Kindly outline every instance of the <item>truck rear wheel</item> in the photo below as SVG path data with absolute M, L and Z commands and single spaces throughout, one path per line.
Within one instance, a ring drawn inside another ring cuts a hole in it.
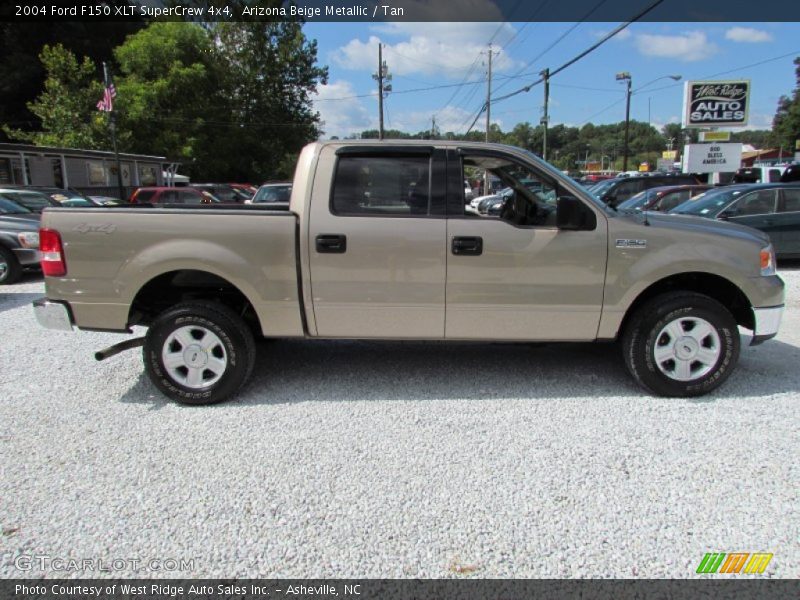
M 650 391 L 661 396 L 680 397 L 700 396 L 713 390 L 726 380 L 737 363 L 740 347 L 740 339 L 736 321 L 728 310 L 716 300 L 701 294 L 689 292 L 672 292 L 657 296 L 640 307 L 632 317 L 623 335 L 622 342 L 625 364 L 638 383 Z
M 183 404 L 196 405 L 212 404 L 226 399 L 237 392 L 251 375 L 255 359 L 255 346 L 252 334 L 243 320 L 227 307 L 211 302 L 195 301 L 177 305 L 158 316 L 148 330 L 143 348 L 143 358 L 147 374 L 153 383 L 167 396 Z

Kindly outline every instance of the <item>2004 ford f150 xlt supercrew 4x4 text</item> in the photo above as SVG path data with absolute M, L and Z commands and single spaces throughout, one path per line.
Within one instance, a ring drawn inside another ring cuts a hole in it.
M 776 336 L 783 310 L 785 285 L 775 271 L 775 257 L 767 236 L 750 228 L 688 216 L 619 213 L 595 199 L 572 180 L 525 150 L 496 144 L 407 141 L 323 141 L 306 146 L 299 157 L 288 211 L 263 210 L 258 204 L 239 207 L 128 207 L 44 210 L 40 240 L 47 297 L 33 303 L 37 318 L 44 327 L 129 332 L 132 326 L 147 326 L 147 334 L 97 353 L 99 359 L 141 344 L 146 371 L 160 391 L 181 403 L 204 404 L 221 401 L 240 390 L 255 365 L 255 337 L 540 341 L 620 341 L 626 366 L 640 385 L 661 396 L 697 396 L 716 388 L 732 373 L 740 351 L 739 325 L 753 331 L 753 344 Z M 514 190 L 498 215 L 479 215 L 465 209 L 464 176 L 487 172 Z

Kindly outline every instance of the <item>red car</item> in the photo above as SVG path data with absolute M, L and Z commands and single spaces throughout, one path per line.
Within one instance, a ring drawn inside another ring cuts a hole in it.
M 202 204 L 219 203 L 220 201 L 208 192 L 191 187 L 139 187 L 133 193 L 127 202 L 135 204 L 139 203 L 162 204 Z
M 623 210 L 649 210 L 663 212 L 668 212 L 690 199 L 714 187 L 712 185 L 692 185 L 661 186 L 642 191 L 629 199 L 619 204 L 617 208 Z

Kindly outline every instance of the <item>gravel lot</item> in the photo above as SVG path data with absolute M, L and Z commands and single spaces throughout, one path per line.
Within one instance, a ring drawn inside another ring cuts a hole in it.
M 744 347 L 738 370 L 720 391 L 699 400 L 649 398 L 631 381 L 614 346 L 329 342 L 277 341 L 260 345 L 255 379 L 233 403 L 193 409 L 166 402 L 145 377 L 138 350 L 96 364 L 92 352 L 123 338 L 112 334 L 50 332 L 37 327 L 29 303 L 44 292 L 38 277 L 0 290 L 0 326 L 3 347 L 0 366 L 0 577 L 66 575 L 55 571 L 19 571 L 14 558 L 35 553 L 63 559 L 194 559 L 194 568 L 183 572 L 122 570 L 105 576 L 283 577 L 691 577 L 704 552 L 771 551 L 770 577 L 800 577 L 798 450 L 800 446 L 800 268 L 781 269 L 788 286 L 788 308 L 779 338 L 760 347 Z M 104 575 L 82 570 L 66 576 Z

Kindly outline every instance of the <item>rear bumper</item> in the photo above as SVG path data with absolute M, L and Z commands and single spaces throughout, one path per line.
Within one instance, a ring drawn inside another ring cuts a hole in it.
M 765 308 L 753 308 L 755 326 L 751 345 L 756 345 L 768 340 L 776 336 L 779 329 L 784 309 L 784 305 Z
M 73 331 L 73 321 L 71 313 L 67 304 L 62 302 L 52 301 L 45 298 L 41 298 L 33 302 L 33 308 L 36 319 L 42 327 L 56 330 L 69 331 Z
M 20 264 L 25 267 L 39 267 L 41 255 L 39 251 L 40 250 L 24 248 L 16 248 L 12 250 Z

